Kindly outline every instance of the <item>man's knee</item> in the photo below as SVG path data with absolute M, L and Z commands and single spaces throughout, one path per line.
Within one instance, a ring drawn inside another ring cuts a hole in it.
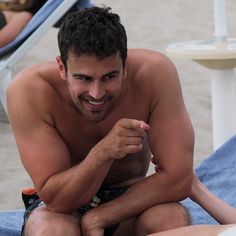
M 61 235 L 68 235 L 75 236 L 73 235 L 79 236 L 81 235 L 80 230 L 80 226 L 79 220 L 78 218 L 71 215 L 55 213 L 47 211 L 45 208 L 36 208 L 31 214 L 28 220 L 27 221 L 25 228 L 24 233 L 25 236 L 32 236 L 30 235 L 38 236 Z
M 136 231 L 139 235 L 143 235 L 162 231 L 178 227 L 185 226 L 190 224 L 189 215 L 187 211 L 181 204 L 177 203 L 169 203 L 167 204 L 163 204 L 156 206 L 150 208 L 141 214 L 136 222 Z

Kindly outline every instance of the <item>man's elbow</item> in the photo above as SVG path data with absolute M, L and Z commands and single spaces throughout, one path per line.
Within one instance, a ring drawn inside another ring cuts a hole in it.
M 64 196 L 62 197 L 59 196 L 59 193 L 58 195 L 50 198 L 41 197 L 41 198 L 45 204 L 48 210 L 52 212 L 59 213 L 67 214 L 71 214 L 76 210 L 82 206 L 85 205 L 85 202 L 81 202 L 77 201 L 76 203 L 73 201 L 67 201 Z
M 188 197 L 189 197 L 191 191 L 192 181 L 192 174 L 187 174 L 189 175 L 186 175 L 182 178 L 176 183 L 176 189 L 177 197 L 179 201 L 183 200 Z
M 45 194 L 46 193 L 41 190 L 41 192 L 39 192 L 39 195 L 42 200 L 45 204 L 47 208 L 49 211 L 57 213 L 70 214 L 74 212 L 76 210 L 89 202 L 88 198 L 78 198 L 77 201 L 71 201 L 66 198 L 65 194 L 61 192 L 57 192 L 53 194 Z

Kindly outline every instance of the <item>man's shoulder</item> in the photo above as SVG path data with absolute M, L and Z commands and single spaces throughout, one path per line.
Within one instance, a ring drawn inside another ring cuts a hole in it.
M 7 92 L 7 103 L 8 111 L 10 119 L 18 124 L 28 123 L 33 122 L 37 122 L 41 120 L 47 121 L 47 123 L 52 123 L 51 114 L 54 106 L 54 102 L 60 99 L 60 95 L 55 88 L 55 86 L 50 81 L 48 74 L 49 73 L 54 71 L 53 67 L 43 64 L 44 65 L 38 65 L 32 66 L 20 72 L 11 82 L 8 87 Z M 16 118 L 21 116 L 21 119 Z
M 55 97 L 56 89 L 57 84 L 54 84 L 53 77 L 58 72 L 52 72 L 57 68 L 52 65 L 49 66 L 45 64 L 40 65 L 34 65 L 29 67 L 18 73 L 10 83 L 7 90 L 7 98 L 8 102 L 16 103 L 16 101 L 20 101 L 22 105 L 30 103 L 36 105 L 34 106 L 40 105 L 40 108 L 44 104 L 48 106 L 53 97 Z
M 27 90 L 27 94 L 34 93 L 36 92 L 40 93 L 48 89 L 50 84 L 53 85 L 54 82 L 56 78 L 52 78 L 56 76 L 57 76 L 58 73 L 54 64 L 50 64 L 43 64 L 33 65 L 24 69 L 16 75 L 9 85 L 8 92 L 14 91 L 14 93 L 18 91 L 22 92 Z
M 128 70 L 127 77 L 131 82 L 132 86 L 130 86 L 135 93 L 139 94 L 143 94 L 145 98 L 149 100 L 152 103 L 158 100 L 163 93 L 163 91 L 169 91 L 170 87 L 179 84 L 179 80 L 178 75 L 176 69 L 174 65 L 168 57 L 161 53 L 156 51 L 139 49 L 129 50 L 129 57 L 127 63 L 127 72 Z
M 151 66 L 152 64 L 159 65 L 167 64 L 171 63 L 171 61 L 167 56 L 162 53 L 161 52 L 148 49 L 129 49 L 128 52 L 128 61 L 133 62 L 137 62 L 137 61 L 144 65 L 149 65 Z
M 148 77 L 152 81 L 153 77 L 158 78 L 156 77 L 161 77 L 165 74 L 170 70 L 175 70 L 175 67 L 171 60 L 165 55 L 163 53 L 156 51 L 144 49 L 130 49 L 128 52 L 127 66 L 129 72 L 129 70 L 137 75 L 142 75 L 140 76 L 144 78 Z
M 136 76 L 131 76 L 133 80 L 139 79 L 152 82 L 159 80 L 157 81 L 168 78 L 171 71 L 175 71 L 176 70 L 174 65 L 170 59 L 165 55 L 160 52 L 151 50 L 143 49 L 130 49 L 128 53 L 127 66 L 128 71 L 131 75 L 135 75 Z

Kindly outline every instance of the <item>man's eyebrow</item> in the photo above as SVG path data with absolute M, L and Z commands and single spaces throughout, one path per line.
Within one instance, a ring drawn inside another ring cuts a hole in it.
M 118 70 L 114 70 L 112 71 L 111 71 L 107 73 L 106 73 L 101 77 L 104 77 L 108 75 L 112 75 L 115 74 L 115 75 L 120 73 L 120 71 Z
M 75 77 L 81 77 L 90 78 L 94 78 L 92 76 L 81 73 L 73 73 L 72 76 Z M 102 75 L 102 77 L 104 77 L 108 75 L 111 75 L 115 74 L 115 75 L 120 73 L 120 71 L 118 70 L 115 70 L 111 71 Z
M 85 74 L 79 73 L 73 73 L 72 76 L 75 77 L 80 77 L 91 78 L 93 77 Z

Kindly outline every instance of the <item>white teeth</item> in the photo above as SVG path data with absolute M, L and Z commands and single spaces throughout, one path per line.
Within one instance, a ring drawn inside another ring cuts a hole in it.
M 105 103 L 104 101 L 102 102 L 88 101 L 90 104 L 98 106 L 99 105 L 101 105 Z

